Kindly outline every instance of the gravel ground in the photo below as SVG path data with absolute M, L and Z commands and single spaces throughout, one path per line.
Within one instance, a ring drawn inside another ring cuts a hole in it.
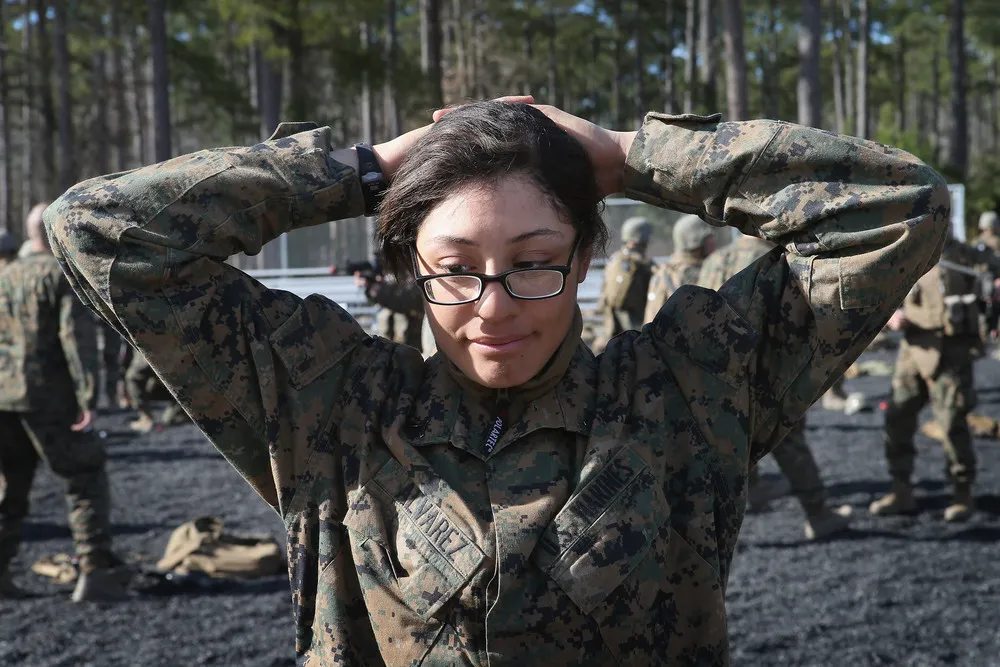
M 1000 441 L 977 441 L 981 466 L 976 490 L 980 511 L 966 526 L 947 526 L 941 517 L 951 491 L 944 483 L 942 454 L 937 443 L 918 435 L 917 486 L 922 512 L 916 517 L 876 520 L 867 514 L 867 504 L 888 487 L 881 445 L 881 412 L 877 409 L 851 417 L 812 408 L 807 433 L 835 503 L 853 505 L 856 519 L 846 537 L 818 545 L 803 541 L 801 510 L 792 497 L 779 499 L 770 513 L 747 517 L 727 592 L 732 652 L 735 665 L 1000 665 L 1000 457 Z M 24 602 L 0 602 L 0 665 L 35 667 L 219 665 L 257 667 L 293 665 L 293 634 L 287 580 L 282 576 L 210 590 L 176 591 L 169 595 L 143 595 L 121 605 L 73 605 L 68 601 L 69 587 L 52 585 L 27 569 L 40 556 L 71 550 L 60 483 L 47 471 L 40 469 L 32 495 L 33 507 L 15 577 L 40 596 Z M 281 522 L 191 425 L 133 438 L 125 431 L 129 413 L 101 417 L 98 428 L 108 432 L 109 468 L 116 505 L 112 517 L 117 549 L 128 555 L 142 554 L 154 560 L 162 554 L 172 528 L 204 513 L 220 516 L 234 532 L 270 532 L 283 543 Z M 1000 418 L 1000 363 L 989 360 L 978 363 L 979 412 Z M 889 394 L 888 377 L 863 377 L 848 382 L 848 390 L 864 391 L 875 405 Z M 778 474 L 770 459 L 761 464 L 765 475 Z M 864 358 L 890 360 L 893 354 L 879 351 Z

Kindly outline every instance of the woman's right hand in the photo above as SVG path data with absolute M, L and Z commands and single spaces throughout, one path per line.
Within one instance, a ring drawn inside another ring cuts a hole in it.
M 609 130 L 550 105 L 533 105 L 581 143 L 588 154 L 594 167 L 598 186 L 602 197 L 624 191 L 624 166 L 636 132 L 620 132 Z M 498 100 L 511 102 L 532 103 L 532 97 L 503 97 Z M 435 122 L 448 113 L 451 109 L 441 109 L 434 112 L 433 118 Z M 416 132 L 425 131 L 425 127 Z
M 427 125 L 401 135 L 389 141 L 372 146 L 372 149 L 387 180 L 391 182 L 393 176 L 407 153 L 416 143 L 419 139 L 432 125 Z M 500 101 L 529 104 L 533 102 L 533 96 L 509 96 L 496 98 Z M 436 121 L 451 109 L 442 109 L 434 112 L 432 120 Z

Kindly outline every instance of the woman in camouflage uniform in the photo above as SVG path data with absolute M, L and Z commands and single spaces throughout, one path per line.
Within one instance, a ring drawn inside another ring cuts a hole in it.
M 639 132 L 610 132 L 550 107 L 493 102 L 458 107 L 435 124 L 373 148 L 390 188 L 382 205 L 378 239 L 388 270 L 417 276 L 440 353 L 425 361 L 415 349 L 368 336 L 347 312 L 329 300 L 269 290 L 224 261 L 237 251 L 251 253 L 286 231 L 370 212 L 379 174 L 368 148 L 333 149 L 330 128 L 283 124 L 271 139 L 251 148 L 211 149 L 131 172 L 92 180 L 71 188 L 47 213 L 50 234 L 69 275 L 86 302 L 130 335 L 202 430 L 285 521 L 300 665 L 728 664 L 724 593 L 745 506 L 748 468 L 776 444 L 873 338 L 916 279 L 936 261 L 949 221 L 948 191 L 937 173 L 902 151 L 779 121 L 722 122 L 716 117 L 649 115 Z M 649 326 L 617 336 L 599 358 L 581 344 L 577 288 L 606 235 L 599 214 L 600 198 L 617 192 L 769 239 L 779 246 L 716 292 L 687 285 L 676 292 Z

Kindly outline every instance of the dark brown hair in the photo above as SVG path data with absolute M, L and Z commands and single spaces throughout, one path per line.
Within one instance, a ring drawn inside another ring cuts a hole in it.
M 487 101 L 468 104 L 454 109 L 437 122 L 408 153 L 396 174 L 381 204 L 375 242 L 385 271 L 403 281 L 412 275 L 411 254 L 420 225 L 434 207 L 462 187 L 479 184 L 489 187 L 508 176 L 523 176 L 538 187 L 555 207 L 577 231 L 580 239 L 579 248 L 603 253 L 607 242 L 607 230 L 601 216 L 602 200 L 598 193 L 593 167 L 582 145 L 540 111 L 528 105 Z

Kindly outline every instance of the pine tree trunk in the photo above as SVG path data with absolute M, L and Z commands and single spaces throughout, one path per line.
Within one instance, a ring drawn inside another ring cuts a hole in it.
M 130 37 L 128 45 L 131 67 L 130 75 L 132 100 L 134 107 L 136 122 L 136 154 L 140 165 L 145 165 L 152 161 L 150 155 L 147 129 L 149 122 L 147 107 L 148 97 L 148 81 L 145 72 L 148 62 L 140 46 L 140 33 L 137 29 Z
M 103 48 L 96 48 L 92 55 L 92 89 L 93 111 L 92 139 L 94 143 L 94 166 L 97 173 L 91 175 L 103 175 L 111 172 L 110 161 L 110 149 L 112 144 L 109 131 L 108 114 L 108 102 L 110 98 L 106 78 L 107 56 Z M 94 22 L 94 34 L 99 36 L 102 43 L 105 39 L 103 22 L 99 19 Z
M 24 93 L 21 121 L 24 144 L 22 167 L 23 177 L 22 181 L 21 214 L 18 218 L 19 224 L 13 225 L 23 237 L 23 221 L 36 200 L 34 183 L 35 179 L 34 161 L 36 146 L 36 137 L 34 107 L 35 103 L 35 93 L 33 77 L 36 60 L 34 53 L 34 35 L 35 29 L 30 19 L 30 2 L 25 2 L 24 26 L 22 30 L 22 46 L 25 60 L 23 73 Z
M 556 45 L 557 31 L 555 15 L 550 13 L 548 20 L 549 35 L 548 44 L 547 83 L 547 94 L 548 104 L 553 105 L 557 105 L 557 88 L 558 76 L 556 52 Z
M 723 0 L 722 10 L 724 25 L 724 39 L 726 66 L 726 80 L 728 120 L 744 120 L 749 118 L 749 106 L 746 57 L 743 40 L 743 13 L 741 0 Z
M 800 61 L 797 96 L 798 102 L 798 123 L 816 128 L 822 126 L 820 76 L 820 58 L 821 14 L 820 0 L 802 0 L 802 16 L 798 34 L 798 49 Z
M 8 97 L 7 65 L 6 18 L 4 2 L 0 1 L 0 229 L 6 230 L 11 228 L 13 220 L 13 200 L 12 167 L 11 162 L 13 151 L 11 144 L 11 136 L 9 115 L 10 101 Z
M 44 181 L 41 191 L 42 198 L 50 199 L 59 194 L 55 155 L 55 142 L 58 131 L 56 118 L 52 79 L 52 45 L 48 33 L 47 0 L 37 0 L 36 5 L 37 25 L 39 41 L 38 48 L 38 71 L 40 75 L 39 88 L 41 99 L 43 126 L 41 134 L 41 142 L 44 173 Z
M 856 92 L 854 58 L 852 58 L 853 38 L 851 29 L 852 13 L 852 0 L 841 0 L 841 13 L 843 20 L 843 26 L 841 32 L 841 51 L 843 58 L 845 121 L 845 134 L 854 134 L 856 110 L 855 97 Z
M 952 122 L 949 140 L 949 164 L 961 178 L 965 176 L 968 166 L 968 139 L 966 46 L 965 45 L 964 23 L 965 17 L 964 0 L 952 0 L 950 13 L 951 25 L 949 40 L 949 58 L 951 62 L 951 108 Z
M 895 82 L 897 97 L 896 103 L 897 107 L 896 123 L 900 132 L 906 132 L 908 128 L 906 68 L 905 61 L 907 54 L 907 41 L 905 35 L 901 35 L 897 37 L 896 52 L 896 67 Z
M 700 44 L 700 57 L 703 67 L 702 78 L 704 89 L 704 96 L 703 105 L 707 113 L 715 113 L 718 108 L 718 53 L 716 36 L 716 17 L 714 13 L 715 0 L 700 0 L 699 16 L 700 20 L 699 40 Z
M 130 168 L 131 158 L 130 144 L 131 140 L 129 111 L 126 99 L 126 79 L 124 59 L 124 37 L 121 22 L 121 13 L 120 0 L 111 0 L 110 9 L 111 51 L 111 80 L 115 122 L 114 136 L 115 156 L 115 171 L 122 171 Z
M 59 101 L 58 122 L 59 150 L 60 154 L 58 186 L 62 193 L 76 182 L 75 152 L 73 143 L 71 86 L 68 44 L 68 30 L 65 0 L 55 0 L 53 4 L 55 11 L 55 24 L 54 47 L 56 71 L 58 80 L 58 97 Z
M 150 27 L 151 58 L 153 74 L 153 94 L 154 160 L 158 162 L 169 159 L 172 153 L 171 142 L 171 126 L 166 24 L 166 0 L 148 0 Z
M 684 113 L 693 113 L 698 102 L 698 72 L 696 59 L 698 32 L 698 0 L 686 0 L 685 45 L 687 53 L 684 70 L 684 74 L 686 87 L 684 103 Z
M 281 65 L 273 62 L 258 48 L 255 52 L 257 59 L 259 110 L 260 120 L 260 134 L 262 139 L 269 137 L 274 131 L 280 121 L 283 97 L 283 76 Z
M 400 119 L 396 97 L 396 79 L 395 72 L 397 68 L 397 44 L 396 15 L 397 9 L 396 0 L 386 0 L 386 37 L 384 47 L 386 74 L 383 87 L 384 131 L 384 136 L 389 139 L 397 137 L 400 133 Z
M 869 8 L 868 0 L 859 0 L 858 11 L 858 43 L 856 77 L 857 82 L 855 132 L 856 136 L 863 138 L 868 138 L 869 132 L 868 115 L 868 65 L 869 33 L 870 29 L 868 8 Z
M 997 61 L 998 49 L 998 45 L 994 44 L 990 55 L 989 78 L 990 102 L 990 151 L 995 153 L 1000 145 L 1000 83 L 998 83 L 998 65 Z
M 935 46 L 933 51 L 931 73 L 932 84 L 931 115 L 931 121 L 934 151 L 933 160 L 936 163 L 940 162 L 941 150 L 941 127 L 940 110 L 942 105 L 941 98 L 940 50 Z
M 456 55 L 456 76 L 458 81 L 459 95 L 463 102 L 469 98 L 468 74 L 468 63 L 466 59 L 466 44 L 464 24 L 465 23 L 462 0 L 453 0 L 452 5 L 454 40 Z
M 437 108 L 444 107 L 442 76 L 441 47 L 442 35 L 440 13 L 440 0 L 421 0 L 421 65 L 422 71 L 427 80 L 431 106 Z
M 622 60 L 624 36 L 622 27 L 623 17 L 623 0 L 614 0 L 612 5 L 613 39 L 612 73 L 611 90 L 611 112 L 613 125 L 617 129 L 624 125 L 624 104 L 622 92 L 622 81 L 623 73 Z
M 677 107 L 676 100 L 675 71 L 673 52 L 676 46 L 674 40 L 676 16 L 674 1 L 665 2 L 666 10 L 665 22 L 666 26 L 664 49 L 662 59 L 664 110 L 668 113 L 674 113 Z
M 635 2 L 635 12 L 632 18 L 632 36 L 635 52 L 635 94 L 634 98 L 635 118 L 635 127 L 641 127 L 647 108 L 646 94 L 644 85 L 645 73 L 645 55 L 643 47 L 643 29 L 641 9 L 640 3 Z
M 289 24 L 284 31 L 285 40 L 289 54 L 288 65 L 289 87 L 290 96 L 289 103 L 289 113 L 292 120 L 304 120 L 313 117 L 309 84 L 307 77 L 308 58 L 304 41 L 303 24 L 299 0 L 286 0 Z
M 534 47 L 533 43 L 534 31 L 532 24 L 530 20 L 525 20 L 524 24 L 522 57 L 523 61 L 523 71 L 522 94 L 527 95 L 531 95 L 533 90 L 532 79 L 532 75 L 534 67 Z
M 844 134 L 846 130 L 844 95 L 844 76 L 845 60 L 842 45 L 842 39 L 838 8 L 835 0 L 830 0 L 827 9 L 830 17 L 831 31 L 833 94 L 834 103 L 835 131 L 840 134 Z
M 364 141 L 374 142 L 374 110 L 369 73 L 366 68 L 362 73 L 362 83 L 360 99 L 361 135 Z M 361 22 L 360 27 L 360 32 L 362 48 L 366 53 L 371 47 L 371 41 L 370 28 L 367 22 Z M 367 57 L 365 62 L 370 62 Z

